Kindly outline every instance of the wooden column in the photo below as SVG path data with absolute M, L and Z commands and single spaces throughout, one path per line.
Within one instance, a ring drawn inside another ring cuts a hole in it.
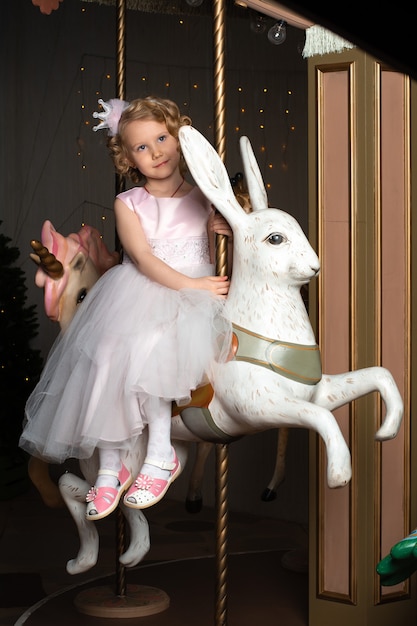
M 324 372 L 336 373 L 374 365 L 383 365 L 393 373 L 405 402 L 405 416 L 399 435 L 391 442 L 375 442 L 374 435 L 383 417 L 383 408 L 376 393 L 334 412 L 352 453 L 353 476 L 350 485 L 340 490 L 331 490 L 327 487 L 325 450 L 315 434 L 310 434 L 310 541 L 309 626 L 361 626 L 417 623 L 416 577 L 394 587 L 381 587 L 375 568 L 379 560 L 389 552 L 390 547 L 417 526 L 416 505 L 416 442 L 411 439 L 410 408 L 415 401 L 411 387 L 412 339 L 412 242 L 414 238 L 411 220 L 411 127 L 413 91 L 409 78 L 382 65 L 358 49 L 309 59 L 309 136 L 310 237 L 319 254 L 323 271 L 311 296 L 311 312 L 321 350 Z

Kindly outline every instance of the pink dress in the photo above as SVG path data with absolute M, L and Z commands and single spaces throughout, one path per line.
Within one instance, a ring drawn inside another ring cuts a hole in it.
M 40 380 L 27 402 L 25 427 L 19 445 L 32 455 L 60 463 L 67 458 L 89 458 L 96 447 L 125 449 L 133 446 L 147 422 L 147 411 L 156 410 L 161 399 L 187 404 L 192 391 L 201 384 L 212 360 L 226 360 L 231 333 L 230 325 L 222 316 L 224 300 L 212 295 L 207 291 L 191 289 L 173 290 L 155 283 L 139 272 L 126 255 L 122 263 L 107 271 L 91 289 L 65 333 L 60 334 L 51 350 Z M 214 274 L 214 268 L 210 261 L 206 227 L 211 207 L 199 189 L 195 187 L 182 198 L 154 198 L 142 188 L 133 188 L 118 196 L 139 217 L 146 236 L 155 255 L 180 272 L 195 277 Z

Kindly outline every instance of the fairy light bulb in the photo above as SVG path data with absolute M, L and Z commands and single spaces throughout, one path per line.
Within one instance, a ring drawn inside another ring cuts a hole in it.
M 270 42 L 275 45 L 279 45 L 283 43 L 286 39 L 286 22 L 283 20 L 281 20 L 275 24 L 269 29 L 267 37 Z

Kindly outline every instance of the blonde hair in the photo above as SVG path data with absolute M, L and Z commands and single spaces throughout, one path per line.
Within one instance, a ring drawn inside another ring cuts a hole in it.
M 108 146 L 110 154 L 115 166 L 116 172 L 123 177 L 127 177 L 134 183 L 139 183 L 145 178 L 139 170 L 131 166 L 129 160 L 129 154 L 124 141 L 126 130 L 129 123 L 133 121 L 150 119 L 166 124 L 168 132 L 177 139 L 179 128 L 185 125 L 191 125 L 191 118 L 181 114 L 178 105 L 171 100 L 150 96 L 133 100 L 123 112 L 118 125 L 118 131 L 116 135 L 108 139 Z M 181 153 L 179 167 L 183 177 L 187 171 L 185 160 Z M 179 145 L 177 150 L 181 151 Z

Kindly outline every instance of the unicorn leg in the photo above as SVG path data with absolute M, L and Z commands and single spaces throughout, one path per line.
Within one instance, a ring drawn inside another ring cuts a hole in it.
M 120 563 L 126 567 L 135 567 L 145 556 L 150 548 L 150 543 L 149 526 L 145 516 L 140 510 L 134 510 L 121 505 L 121 509 L 128 523 L 130 531 L 130 542 L 127 549 L 119 558 Z
M 86 571 L 92 568 L 96 563 L 98 558 L 99 542 L 98 533 L 95 524 L 85 519 L 86 502 L 85 500 L 89 485 L 86 481 L 70 473 L 67 473 L 62 475 L 59 481 L 59 487 L 63 498 L 73 518 L 78 529 L 80 540 L 80 548 L 76 558 L 69 560 L 66 568 L 69 574 L 78 574 Z

